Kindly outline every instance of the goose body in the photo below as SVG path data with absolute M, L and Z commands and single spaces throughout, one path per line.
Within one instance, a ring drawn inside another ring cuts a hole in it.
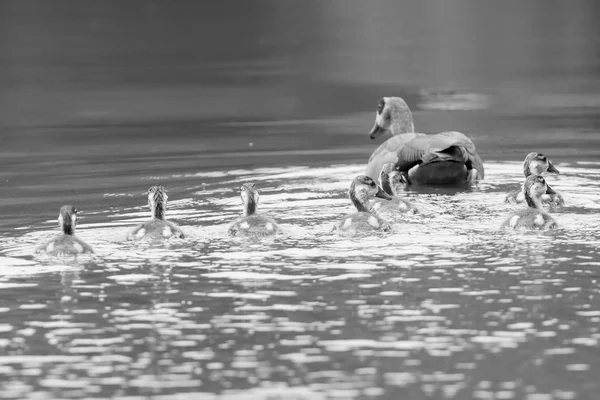
M 372 179 L 366 176 L 359 176 L 354 179 L 351 185 L 349 192 L 349 197 L 356 208 L 357 212 L 349 214 L 342 219 L 335 227 L 336 230 L 345 233 L 361 233 L 382 231 L 385 232 L 392 230 L 387 222 L 379 216 L 369 201 L 370 197 L 379 197 L 386 200 L 392 200 L 392 197 L 379 188 Z
M 259 200 L 259 194 L 253 183 L 248 183 L 241 186 L 241 195 L 243 207 L 243 215 L 234 220 L 228 229 L 229 236 L 248 237 L 259 237 L 276 235 L 283 232 L 274 219 L 256 213 Z
M 148 202 L 152 217 L 150 220 L 139 224 L 129 231 L 127 236 L 128 240 L 149 240 L 153 241 L 174 238 L 184 238 L 185 236 L 182 230 L 175 224 L 165 219 L 168 197 L 163 186 L 153 186 L 148 189 Z
M 472 141 L 464 134 L 454 131 L 448 131 L 435 134 L 414 133 L 414 125 L 409 107 L 404 100 L 398 97 L 385 97 L 380 100 L 376 115 L 375 123 L 370 133 L 370 138 L 373 139 L 388 131 L 394 136 L 380 145 L 372 154 L 367 164 L 366 175 L 372 178 L 376 177 L 382 169 L 383 165 L 390 162 L 396 164 L 407 184 L 417 184 L 429 186 L 458 186 L 471 183 L 484 178 L 484 170 L 483 163 Z
M 36 253 L 45 253 L 51 256 L 73 256 L 85 253 L 94 253 L 93 248 L 75 235 L 75 231 L 77 222 L 77 210 L 74 206 L 66 205 L 61 208 L 58 219 L 59 226 L 62 232 L 56 235 L 50 239 L 45 241 L 36 248 Z
M 542 206 L 541 197 L 547 192 L 547 185 L 543 177 L 539 175 L 530 175 L 525 181 L 523 190 L 525 199 L 527 203 L 528 208 L 520 210 L 514 213 L 505 220 L 501 227 L 503 229 L 514 229 L 512 230 L 522 229 L 541 230 L 554 229 L 558 227 L 557 222 L 549 215 L 542 211 Z
M 380 186 L 388 195 L 392 196 L 392 200 L 384 200 L 376 199 L 373 203 L 373 207 L 378 214 L 387 219 L 392 219 L 404 214 L 407 215 L 417 214 L 419 212 L 416 206 L 401 196 L 402 186 L 402 176 L 393 163 L 385 163 L 379 175 Z
M 532 175 L 540 175 L 547 172 L 559 174 L 559 171 L 545 155 L 535 152 L 531 152 L 526 157 L 523 164 L 523 171 L 525 178 Z M 547 183 L 547 191 L 540 198 L 542 204 L 552 206 L 560 206 L 564 205 L 564 200 L 561 194 L 553 190 Z M 522 185 L 522 189 L 508 194 L 505 199 L 505 203 L 516 204 L 521 203 L 525 201 L 525 194 Z

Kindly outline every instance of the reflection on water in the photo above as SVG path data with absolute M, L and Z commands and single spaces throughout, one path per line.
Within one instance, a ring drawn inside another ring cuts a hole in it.
M 597 165 L 559 165 L 562 175 L 548 177 L 554 188 L 564 193 L 568 205 L 555 216 L 561 228 L 553 233 L 503 232 L 497 228 L 515 206 L 502 204 L 505 192 L 517 188 L 521 179 L 519 163 L 487 163 L 488 178 L 476 191 L 457 193 L 406 193 L 423 212 L 394 222 L 392 235 L 346 239 L 331 232 L 332 225 L 348 211 L 347 184 L 364 166 L 292 167 L 189 173 L 188 182 L 201 178 L 202 185 L 172 192 L 168 215 L 188 233 L 188 239 L 154 247 L 116 242 L 118 234 L 147 215 L 143 193 L 118 193 L 131 207 L 97 212 L 82 221 L 80 235 L 96 248 L 97 255 L 76 261 L 33 258 L 30 252 L 39 238 L 54 229 L 54 219 L 44 223 L 48 230 L 30 229 L 3 235 L 0 288 L 2 322 L 0 326 L 0 370 L 3 398 L 97 398 L 159 395 L 174 400 L 177 393 L 193 393 L 201 398 L 269 399 L 274 398 L 467 398 L 564 399 L 589 398 L 599 390 L 595 372 L 600 365 L 594 351 L 600 339 L 597 271 L 600 264 Z M 238 187 L 251 179 L 261 189 L 261 209 L 282 223 L 286 237 L 254 243 L 226 237 L 227 224 L 240 213 Z

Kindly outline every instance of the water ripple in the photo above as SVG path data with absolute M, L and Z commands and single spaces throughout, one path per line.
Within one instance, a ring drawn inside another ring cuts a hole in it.
M 349 398 L 457 398 L 574 399 L 599 390 L 597 383 L 584 390 L 577 382 L 597 382 L 594 373 L 600 366 L 594 351 L 600 340 L 599 272 L 600 175 L 593 165 L 559 165 L 562 175 L 548 177 L 555 189 L 564 193 L 568 205 L 554 213 L 562 228 L 552 233 L 498 231 L 498 227 L 515 206 L 503 204 L 503 194 L 520 186 L 520 163 L 488 163 L 488 179 L 472 192 L 462 193 L 406 191 L 423 213 L 392 222 L 393 233 L 371 237 L 340 237 L 330 228 L 351 209 L 346 193 L 349 180 L 363 171 L 360 165 L 273 168 L 173 174 L 185 182 L 170 192 L 170 217 L 188 233 L 188 239 L 160 244 L 134 244 L 120 241 L 126 228 L 148 216 L 142 194 L 111 190 L 105 201 L 123 200 L 123 207 L 87 214 L 79 233 L 98 253 L 92 257 L 53 259 L 35 256 L 31 251 L 40 239 L 54 232 L 55 220 L 4 235 L 0 247 L 0 388 L 6 398 L 27 398 L 34 393 L 40 398 L 161 398 L 268 399 L 281 397 L 302 399 Z M 247 241 L 227 238 L 227 225 L 240 213 L 239 184 L 253 180 L 261 192 L 260 210 L 282 222 L 286 235 L 270 240 Z M 568 374 L 559 379 L 552 371 Z

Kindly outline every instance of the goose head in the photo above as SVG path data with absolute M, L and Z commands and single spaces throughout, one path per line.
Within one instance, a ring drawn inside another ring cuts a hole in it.
M 393 135 L 410 132 L 414 132 L 414 125 L 412 115 L 410 109 L 405 101 L 399 97 L 383 97 L 378 104 L 374 125 L 369 134 L 370 138 L 374 139 L 379 136 L 388 131 Z

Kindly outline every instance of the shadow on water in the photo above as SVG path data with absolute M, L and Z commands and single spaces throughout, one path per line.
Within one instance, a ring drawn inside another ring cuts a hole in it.
M 77 2 L 5 1 L 0 3 L 0 81 L 4 101 L 0 109 L 0 167 L 2 228 L 0 251 L 0 398 L 118 398 L 321 399 L 447 398 L 553 400 L 596 398 L 600 310 L 598 282 L 600 261 L 598 139 L 600 99 L 597 4 L 590 1 L 485 5 L 472 1 L 414 3 L 341 1 L 321 2 L 195 2 L 131 1 Z M 461 130 L 472 137 L 486 163 L 486 180 L 471 192 L 406 191 L 422 213 L 392 221 L 393 234 L 347 239 L 330 230 L 351 208 L 346 189 L 377 144 L 367 137 L 380 96 L 402 95 L 410 105 L 419 131 Z M 566 207 L 554 213 L 560 229 L 549 233 L 503 232 L 497 229 L 515 207 L 502 203 L 506 193 L 519 188 L 522 158 L 529 150 L 547 153 L 562 172 L 547 179 L 565 196 Z M 128 227 L 147 218 L 145 189 L 160 182 L 169 190 L 169 218 L 181 225 L 188 238 L 158 246 L 123 244 L 120 234 Z M 277 219 L 287 234 L 272 241 L 248 242 L 227 238 L 226 227 L 240 212 L 239 183 L 254 181 L 262 194 L 259 209 Z M 81 210 L 79 235 L 95 247 L 97 255 L 72 260 L 35 257 L 31 251 L 41 238 L 55 231 L 57 209 L 69 202 Z

